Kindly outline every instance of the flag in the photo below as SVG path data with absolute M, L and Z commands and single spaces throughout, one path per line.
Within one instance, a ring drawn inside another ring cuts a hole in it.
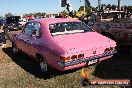
M 66 6 L 67 2 L 66 4 L 67 0 L 61 0 L 60 3 L 61 3 L 61 7 L 66 7 Z
M 85 0 L 85 3 L 87 7 L 90 7 L 91 4 L 90 4 L 89 0 Z

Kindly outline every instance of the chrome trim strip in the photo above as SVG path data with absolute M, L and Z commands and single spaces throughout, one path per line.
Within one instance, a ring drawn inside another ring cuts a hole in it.
M 117 53 L 117 51 L 113 51 L 105 53 L 104 53 L 97 56 L 90 57 L 84 58 L 86 59 L 81 59 L 73 60 L 68 62 L 64 62 L 60 61 L 58 63 L 59 66 L 67 67 L 68 66 L 76 65 L 82 63 L 87 62 L 91 60 L 98 59 L 108 56 L 113 55 Z

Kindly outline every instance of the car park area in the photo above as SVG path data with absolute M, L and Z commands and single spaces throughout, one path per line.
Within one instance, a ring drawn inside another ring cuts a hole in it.
M 49 1 L 39 0 L 35 1 L 25 0 L 17 0 L 13 2 L 12 0 L 2 0 L 0 6 L 0 88 L 132 88 L 132 0 L 94 0 L 96 1 L 88 0 L 69 0 L 55 0 Z

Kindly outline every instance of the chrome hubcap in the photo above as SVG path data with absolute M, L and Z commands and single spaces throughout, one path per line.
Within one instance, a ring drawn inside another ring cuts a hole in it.
M 40 62 L 40 66 L 42 71 L 45 72 L 47 71 L 47 63 L 45 61 L 41 61 L 43 62 Z
M 18 52 L 18 48 L 14 47 L 13 48 L 13 52 L 16 53 Z

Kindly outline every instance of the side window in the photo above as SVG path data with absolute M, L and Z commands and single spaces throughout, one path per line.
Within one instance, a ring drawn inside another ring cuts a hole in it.
M 34 23 L 34 26 L 32 32 L 32 36 L 35 36 L 40 37 L 41 35 L 41 29 L 40 31 L 41 27 L 40 29 L 40 23 L 36 23 L 38 22 Z
M 24 29 L 23 33 L 27 35 L 29 35 L 35 37 L 35 36 L 39 37 L 41 34 L 40 27 L 40 23 L 35 22 L 31 22 L 27 24 Z
M 34 23 L 30 23 L 26 24 L 26 25 L 24 29 L 23 33 L 27 35 L 32 35 L 32 31 L 34 26 L 33 27 Z

